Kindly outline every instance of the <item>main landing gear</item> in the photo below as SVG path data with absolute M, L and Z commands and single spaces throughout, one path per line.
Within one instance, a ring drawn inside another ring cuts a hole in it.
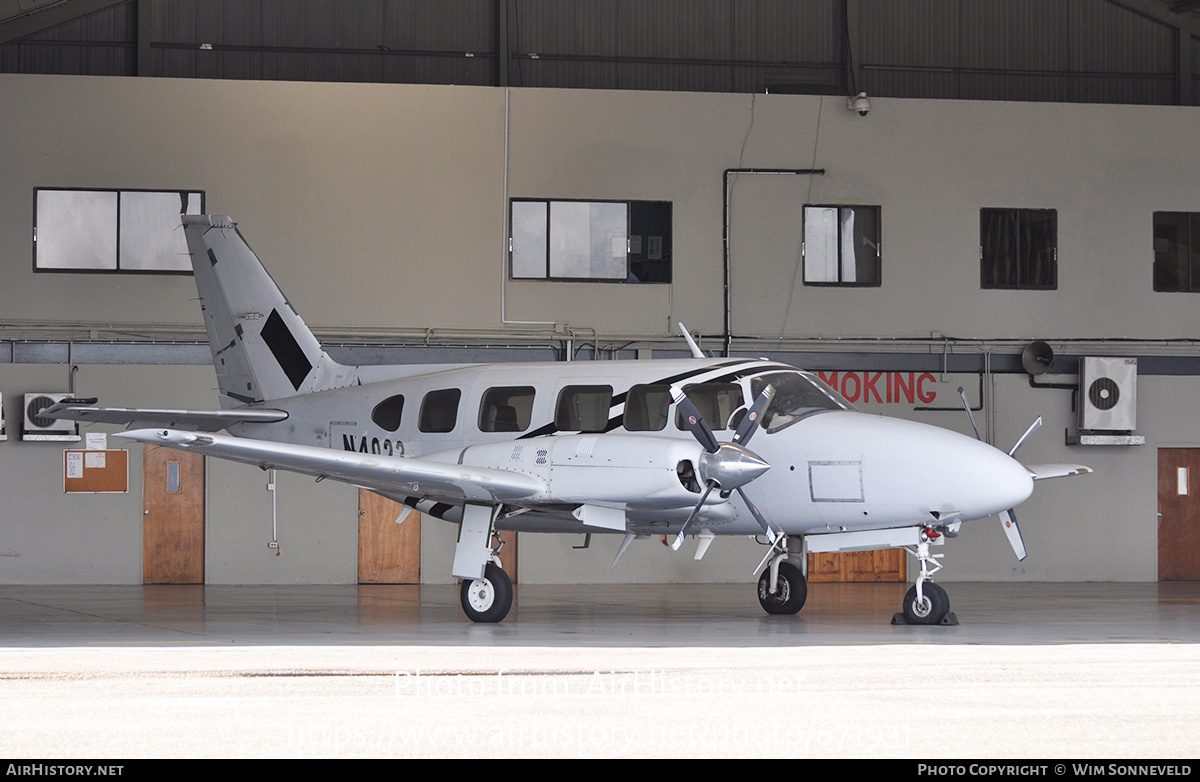
M 758 581 L 757 593 L 760 604 L 767 613 L 777 615 L 797 613 L 804 605 L 807 595 L 807 586 L 804 574 L 800 568 L 788 561 L 789 554 L 787 536 L 781 536 L 772 547 L 773 556 L 769 552 L 770 564 L 763 571 Z
M 462 581 L 460 592 L 461 605 L 468 618 L 475 622 L 494 623 L 503 620 L 511 608 L 513 597 L 513 588 L 511 580 L 497 562 L 488 562 L 482 578 Z
M 502 568 L 499 555 L 505 543 L 495 529 L 495 520 L 499 513 L 498 507 L 468 503 L 464 507 L 452 573 L 462 580 L 460 591 L 460 602 L 466 616 L 474 622 L 493 623 L 502 621 L 510 611 L 513 600 L 513 589 L 511 579 Z

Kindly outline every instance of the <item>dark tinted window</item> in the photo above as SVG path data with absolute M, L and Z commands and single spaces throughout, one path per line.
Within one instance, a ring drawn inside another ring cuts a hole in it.
M 485 432 L 522 432 L 529 428 L 535 392 L 534 387 L 500 387 L 488 389 L 484 394 L 481 403 L 479 418 L 479 429 Z
M 458 407 L 461 396 L 460 389 L 455 388 L 432 391 L 426 394 L 422 402 L 418 427 L 420 431 L 431 433 L 443 433 L 452 431 L 456 424 Z
M 598 386 L 568 386 L 561 390 L 556 410 L 555 425 L 560 431 L 603 432 L 607 427 L 612 395 L 612 386 Z
M 371 417 L 375 424 L 388 431 L 395 432 L 400 427 L 404 402 L 404 395 L 395 395 L 384 400 L 373 409 Z
M 981 284 L 983 288 L 1032 289 L 1057 289 L 1057 219 L 1055 210 L 1035 209 L 981 209 Z
M 739 385 L 731 383 L 705 383 L 686 386 L 683 390 L 713 431 L 726 430 L 731 414 L 744 404 L 742 389 Z M 682 414 L 677 412 L 676 423 L 678 428 L 685 429 Z
M 628 392 L 624 410 L 624 428 L 629 431 L 658 431 L 665 428 L 668 418 L 668 409 L 671 401 L 669 384 L 659 384 L 655 385 L 635 385 Z

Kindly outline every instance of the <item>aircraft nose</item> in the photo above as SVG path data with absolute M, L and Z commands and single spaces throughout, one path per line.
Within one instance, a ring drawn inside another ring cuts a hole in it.
M 974 475 L 974 480 L 970 481 L 977 496 L 977 500 L 982 507 L 978 511 L 980 515 L 992 515 L 1015 507 L 1030 497 L 1033 491 L 1033 480 L 1026 468 L 1007 454 L 982 442 L 976 442 L 978 447 L 972 455 L 970 470 Z

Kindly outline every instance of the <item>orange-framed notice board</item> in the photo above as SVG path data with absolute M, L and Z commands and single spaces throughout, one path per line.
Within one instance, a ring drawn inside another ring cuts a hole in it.
M 73 450 L 64 450 L 64 493 L 128 493 L 128 450 Z

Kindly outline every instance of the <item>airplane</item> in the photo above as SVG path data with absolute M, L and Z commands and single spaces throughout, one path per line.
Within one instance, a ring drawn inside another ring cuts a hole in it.
M 935 426 L 861 412 L 811 372 L 766 359 L 706 357 L 685 329 L 692 358 L 594 362 L 349 366 L 334 361 L 318 342 L 228 216 L 184 215 L 182 221 L 219 386 L 220 410 L 102 408 L 93 400 L 66 399 L 42 413 L 50 417 L 127 425 L 119 437 L 347 483 L 393 499 L 421 513 L 459 525 L 451 573 L 461 581 L 460 600 L 465 616 L 476 622 L 500 622 L 510 611 L 514 590 L 501 562 L 504 532 L 608 533 L 623 536 L 613 565 L 636 538 L 663 537 L 677 551 L 689 536 L 698 540 L 695 558 L 700 560 L 718 535 L 754 536 L 767 547 L 757 585 L 759 603 L 769 614 L 796 614 L 807 600 L 806 553 L 904 547 L 921 568 L 895 619 L 911 624 L 951 623 L 949 596 L 933 579 L 943 555 L 931 553 L 969 521 L 998 515 L 1017 558 L 1027 555 L 1013 509 L 1031 495 L 1035 481 L 1092 472 L 1080 464 L 1022 465 L 1012 456 L 1041 422 L 1040 417 L 1008 454 L 980 440 Z

